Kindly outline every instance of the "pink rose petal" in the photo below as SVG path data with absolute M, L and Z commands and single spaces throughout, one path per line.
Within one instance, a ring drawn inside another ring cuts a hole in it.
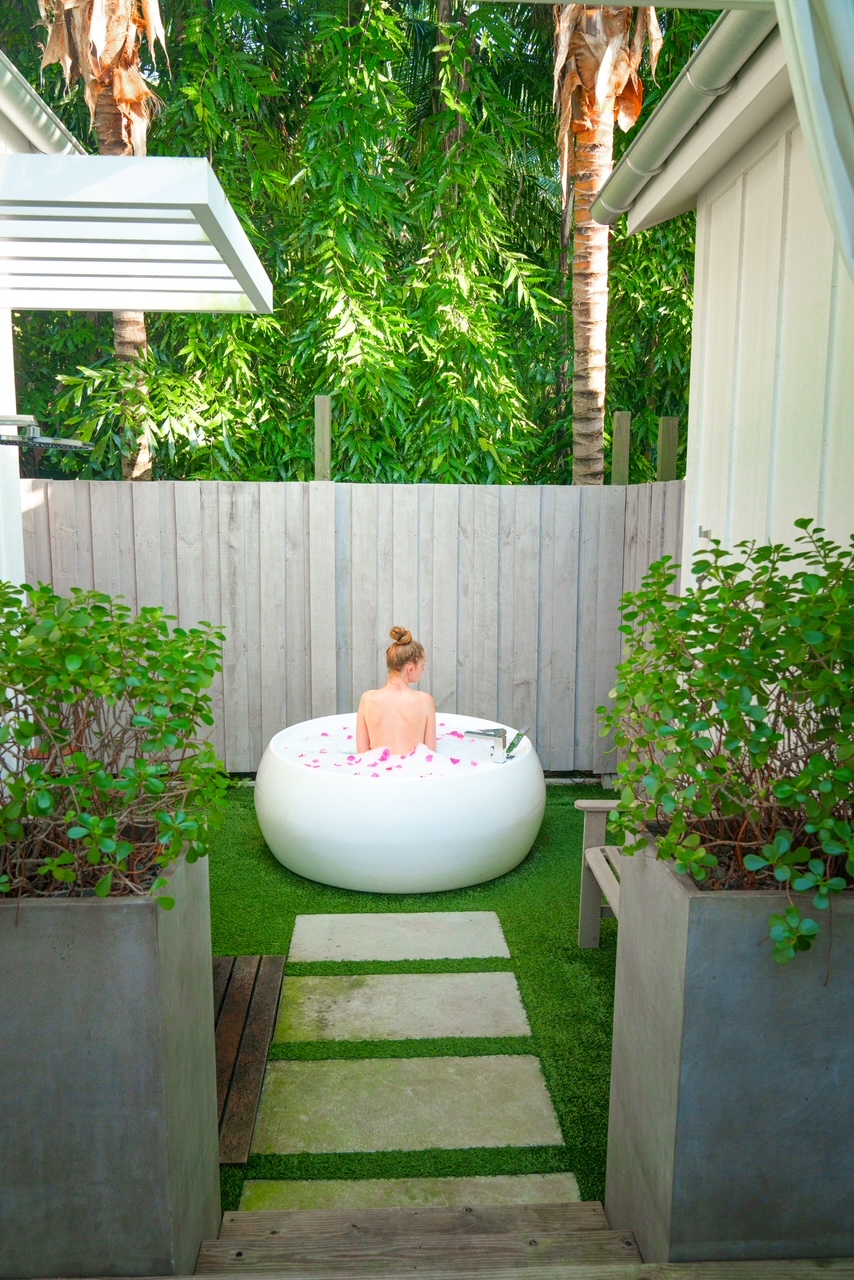
M 460 763 L 460 762 L 459 758 L 451 758 L 451 763 L 455 765 Z
M 390 750 L 387 748 L 383 750 L 383 751 L 379 758 L 379 762 L 385 762 L 390 756 Z
M 432 762 L 433 758 L 433 754 L 428 754 L 425 758 L 427 763 Z
M 322 737 L 326 737 L 328 738 L 330 736 L 329 733 L 324 731 L 321 734 Z

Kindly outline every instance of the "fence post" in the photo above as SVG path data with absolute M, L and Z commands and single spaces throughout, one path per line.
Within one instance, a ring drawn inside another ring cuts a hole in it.
M 315 433 L 315 481 L 327 481 L 331 479 L 331 397 L 327 395 L 317 395 L 314 399 Z
M 611 485 L 628 485 L 629 479 L 631 412 L 620 411 L 613 415 L 611 471 Z
M 677 459 L 679 419 L 675 417 L 659 417 L 656 481 L 669 481 L 677 478 Z

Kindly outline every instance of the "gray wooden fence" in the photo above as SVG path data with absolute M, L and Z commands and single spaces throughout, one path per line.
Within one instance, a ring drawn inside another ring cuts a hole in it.
M 75 585 L 123 595 L 132 608 L 161 604 L 186 627 L 204 618 L 225 627 L 224 668 L 213 689 L 217 748 L 229 771 L 256 770 L 265 744 L 279 728 L 311 717 L 354 709 L 362 690 L 385 680 L 384 653 L 391 624 L 407 625 L 426 647 L 429 667 L 421 687 L 432 692 L 441 711 L 458 711 L 531 727 L 545 769 L 610 771 L 612 759 L 596 725 L 595 708 L 607 700 L 620 650 L 619 597 L 638 583 L 650 562 L 666 553 L 679 558 L 683 482 L 599 488 L 301 483 L 255 483 L 22 481 L 27 580 L 49 582 L 62 594 Z

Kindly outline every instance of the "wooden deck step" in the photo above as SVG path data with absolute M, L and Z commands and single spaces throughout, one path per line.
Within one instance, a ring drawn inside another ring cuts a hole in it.
M 810 1259 L 761 1261 L 646 1264 L 637 1262 L 545 1264 L 537 1264 L 520 1269 L 516 1266 L 497 1266 L 488 1271 L 489 1280 L 854 1280 L 854 1259 Z M 422 1264 L 397 1271 L 378 1271 L 374 1273 L 383 1280 L 450 1280 L 457 1280 L 461 1273 L 453 1266 L 434 1266 L 428 1259 Z M 289 1280 L 341 1280 L 342 1271 L 338 1268 L 328 1271 L 320 1270 L 281 1272 Z M 217 1273 L 219 1280 L 270 1280 L 271 1273 L 248 1270 Z M 135 1280 L 162 1280 L 162 1277 L 142 1277 Z M 174 1277 L 173 1280 L 190 1280 L 190 1277 Z
M 285 962 L 284 956 L 214 957 L 213 968 L 214 1002 L 216 1029 L 216 1061 L 221 1163 L 244 1163 L 248 1160 L 270 1043 L 274 1028 Z
M 551 1227 L 542 1231 L 517 1224 L 505 1231 L 439 1232 L 410 1232 L 405 1235 L 361 1225 L 357 1214 L 348 1235 L 342 1231 L 289 1233 L 276 1239 L 230 1238 L 203 1242 L 196 1267 L 197 1274 L 246 1271 L 285 1277 L 313 1277 L 317 1275 L 338 1280 L 434 1268 L 458 1275 L 477 1273 L 493 1275 L 498 1267 L 514 1267 L 522 1274 L 530 1267 L 548 1263 L 594 1264 L 641 1261 L 631 1234 L 607 1229 L 577 1231 L 569 1227 Z
M 397 1207 L 393 1208 L 230 1212 L 224 1213 L 219 1239 L 276 1239 L 281 1242 L 302 1235 L 321 1235 L 327 1239 L 369 1234 L 386 1237 L 442 1234 L 447 1236 L 502 1233 L 518 1228 L 526 1232 L 606 1230 L 608 1225 L 602 1205 L 596 1201 L 551 1205 L 505 1205 L 478 1207 Z

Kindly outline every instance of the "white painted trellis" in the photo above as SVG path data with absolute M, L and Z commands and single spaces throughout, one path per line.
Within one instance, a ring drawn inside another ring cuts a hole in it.
M 149 484 L 24 480 L 22 484 L 27 579 L 50 582 L 62 594 L 75 585 L 123 595 L 132 608 L 161 604 L 186 627 L 202 619 L 222 624 L 227 635 L 222 672 L 213 687 L 216 747 L 230 771 L 254 771 L 267 741 L 280 728 L 313 716 L 352 710 L 362 690 L 385 679 L 384 652 L 391 624 L 406 624 L 427 648 L 429 666 L 421 687 L 433 692 L 438 707 L 531 727 L 545 769 L 609 771 L 608 743 L 599 738 L 594 708 L 607 700 L 620 650 L 619 597 L 637 584 L 649 563 L 680 546 L 683 481 L 624 488 L 160 482 Z

